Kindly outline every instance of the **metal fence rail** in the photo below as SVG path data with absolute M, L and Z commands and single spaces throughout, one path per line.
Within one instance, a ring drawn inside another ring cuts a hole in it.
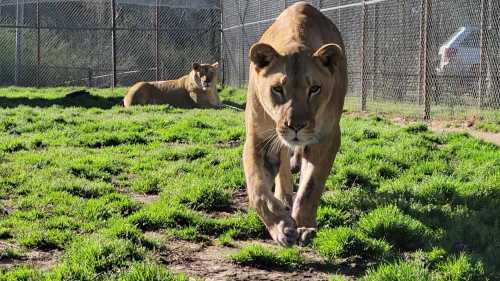
M 39 86 L 82 85 L 101 87 L 108 87 L 116 85 L 128 85 L 138 80 L 155 80 L 176 78 L 186 73 L 194 61 L 203 62 L 214 62 L 220 58 L 220 28 L 221 22 L 219 1 L 210 0 L 39 0 L 0 0 L 0 85 Z
M 399 104 L 399 111 L 410 107 L 426 119 L 443 111 L 448 113 L 460 110 L 468 112 L 485 109 L 496 110 L 500 107 L 500 77 L 498 72 L 500 55 L 500 2 L 495 0 L 373 0 L 369 1 L 355 0 L 311 0 L 305 1 L 318 8 L 338 26 L 343 35 L 348 55 L 349 77 L 349 97 L 362 109 L 388 110 L 394 104 Z M 297 1 L 283 0 L 222 0 L 222 7 L 224 78 L 227 84 L 238 87 L 246 86 L 248 75 L 248 50 L 284 9 Z

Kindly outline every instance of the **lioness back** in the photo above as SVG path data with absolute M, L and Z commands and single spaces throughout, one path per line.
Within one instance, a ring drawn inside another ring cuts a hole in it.
M 164 104 L 168 104 L 176 107 L 187 108 L 202 107 L 200 108 L 219 107 L 220 101 L 216 87 L 218 74 L 217 76 L 218 63 L 211 64 L 202 64 L 194 63 L 190 73 L 176 80 L 145 82 L 139 82 L 133 85 L 129 90 L 123 101 L 124 107 L 129 107 L 133 105 Z
M 124 106 L 129 107 L 133 105 L 152 105 L 169 104 L 173 106 L 187 108 L 194 108 L 196 105 L 190 97 L 188 91 L 182 87 L 178 86 L 179 82 L 178 80 L 172 80 L 170 81 L 146 82 L 138 82 L 130 88 L 124 99 Z

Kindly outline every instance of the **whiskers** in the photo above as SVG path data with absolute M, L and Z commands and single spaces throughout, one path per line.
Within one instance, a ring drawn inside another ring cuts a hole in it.
M 302 133 L 300 138 L 303 140 L 304 140 L 304 145 L 309 145 L 319 143 L 319 136 L 313 131 L 311 132 L 306 132 Z
M 264 138 L 262 142 L 260 144 L 259 152 L 278 154 L 283 146 L 283 144 L 274 128 L 264 131 Z

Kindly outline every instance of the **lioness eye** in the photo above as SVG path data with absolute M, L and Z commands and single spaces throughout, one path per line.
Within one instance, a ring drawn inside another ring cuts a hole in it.
M 281 86 L 276 86 L 272 87 L 272 92 L 279 95 L 281 97 L 283 94 L 283 87 Z
M 321 90 L 321 87 L 319 86 L 312 86 L 311 88 L 310 86 L 309 93 L 311 96 L 319 94 Z

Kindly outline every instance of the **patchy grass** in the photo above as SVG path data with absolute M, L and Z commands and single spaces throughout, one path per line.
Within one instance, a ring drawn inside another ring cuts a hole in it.
M 428 228 L 419 221 L 410 216 L 403 214 L 397 207 L 390 205 L 392 206 L 383 207 L 376 209 L 367 214 L 360 219 L 358 223 L 359 228 L 369 236 L 378 239 L 384 239 L 399 248 L 405 250 L 410 250 L 423 247 L 429 242 L 432 237 Z
M 384 264 L 380 265 L 376 269 L 372 269 L 367 272 L 366 276 L 361 279 L 363 281 L 425 281 L 432 280 L 430 272 L 421 264 L 414 262 L 410 262 L 400 261 L 400 262 Z
M 485 273 L 484 266 L 481 262 L 474 261 L 472 258 L 464 254 L 462 254 L 457 257 L 450 257 L 447 261 L 442 263 L 437 266 L 438 271 L 436 274 L 436 280 L 442 281 L 449 280 L 467 280 L 474 281 L 487 280 L 487 277 Z
M 3 250 L 0 250 L 0 261 L 8 259 L 20 259 L 25 257 L 25 254 L 21 251 L 19 249 L 13 248 L 7 248 Z
M 226 88 L 221 91 L 222 100 L 231 107 L 220 110 L 184 110 L 166 106 L 148 106 L 126 109 L 118 105 L 126 89 L 104 90 L 90 89 L 93 97 L 65 98 L 71 88 L 42 89 L 0 88 L 0 249 L 4 260 L 16 259 L 21 265 L 0 270 L 0 280 L 187 280 L 185 276 L 173 275 L 166 265 L 158 262 L 159 251 L 168 246 L 168 239 L 179 239 L 201 244 L 212 243 L 221 247 L 238 245 L 238 240 L 269 239 L 266 229 L 254 211 L 243 212 L 235 208 L 232 195 L 246 188 L 240 160 L 244 138 L 243 113 L 236 109 L 245 107 L 245 91 Z M 367 280 L 418 280 L 429 276 L 438 280 L 462 280 L 457 276 L 469 276 L 467 280 L 499 280 L 500 219 L 497 214 L 500 206 L 500 152 L 498 146 L 477 140 L 464 134 L 435 135 L 420 124 L 402 128 L 381 117 L 344 117 L 341 123 L 343 144 L 327 182 L 317 216 L 319 232 L 310 251 L 317 251 L 329 265 L 353 260 L 357 267 L 345 275 Z M 273 266 L 300 271 L 303 260 L 297 249 L 261 248 L 254 246 L 239 251 L 240 260 L 249 266 L 260 266 L 269 261 Z M 46 269 L 29 267 L 16 254 L 29 256 L 30 250 L 50 253 L 55 250 L 63 255 Z M 167 237 L 166 242 L 148 239 L 148 231 Z M 8 252 L 1 245 L 14 245 L 21 253 Z M 344 274 L 339 271 L 333 280 L 343 280 Z M 153 195 L 155 200 L 138 200 Z M 412 275 L 419 278 L 404 279 Z
M 500 133 L 500 121 L 497 120 L 496 122 L 481 121 L 477 122 L 480 123 L 476 125 L 476 128 L 482 131 L 494 133 Z
M 270 249 L 260 245 L 249 245 L 240 249 L 238 253 L 232 255 L 230 258 L 233 262 L 243 265 L 250 266 L 255 266 L 267 268 L 278 268 L 292 270 L 297 268 L 303 265 L 304 260 L 301 256 L 299 250 L 296 248 L 280 248 Z
M 391 246 L 387 243 L 381 240 L 370 239 L 360 232 L 346 227 L 341 227 L 337 228 L 320 231 L 314 241 L 314 246 L 322 256 L 330 262 L 334 262 L 339 259 L 353 257 L 358 257 L 374 259 L 382 259 L 389 256 L 391 251 Z

